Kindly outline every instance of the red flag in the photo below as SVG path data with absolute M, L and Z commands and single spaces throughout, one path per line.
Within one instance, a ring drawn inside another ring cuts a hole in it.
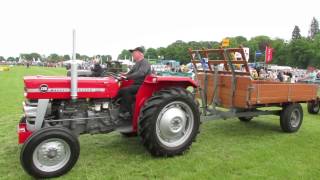
M 273 48 L 271 48 L 267 46 L 266 45 L 265 56 L 265 60 L 266 64 L 267 64 L 272 61 L 272 58 Z

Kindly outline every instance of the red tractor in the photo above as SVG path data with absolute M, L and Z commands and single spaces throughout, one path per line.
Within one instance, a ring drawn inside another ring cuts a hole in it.
M 131 81 L 122 79 L 118 74 L 109 73 L 106 77 L 97 78 L 91 77 L 64 77 L 30 76 L 24 77 L 25 90 L 24 115 L 20 121 L 18 130 L 19 138 L 19 143 L 23 145 L 20 158 L 23 168 L 31 175 L 38 178 L 56 177 L 65 174 L 74 166 L 78 158 L 80 150 L 78 138 L 79 134 L 87 134 L 108 133 L 114 131 L 118 131 L 126 136 L 139 134 L 145 147 L 153 156 L 172 156 L 181 154 L 190 147 L 198 132 L 200 121 L 198 105 L 193 94 L 185 89 L 190 86 L 196 87 L 195 83 L 191 78 L 183 77 L 162 77 L 151 75 L 146 77 L 137 94 L 135 104 L 132 104 L 134 114 L 130 127 L 117 126 L 120 99 L 116 98 L 117 92 L 122 88 L 130 85 Z M 76 82 L 76 92 L 73 91 L 72 82 Z
M 75 66 L 72 66 L 71 77 L 60 77 L 32 76 L 24 78 L 25 88 L 24 116 L 19 124 L 19 143 L 23 144 L 21 152 L 21 163 L 26 172 L 33 176 L 42 178 L 59 176 L 69 171 L 77 161 L 80 151 L 78 138 L 80 134 L 108 133 L 114 131 L 118 131 L 126 136 L 138 134 L 147 150 L 154 156 L 172 156 L 181 154 L 188 149 L 197 135 L 199 129 L 200 121 L 223 119 L 238 117 L 241 122 L 249 123 L 255 116 L 266 115 L 275 115 L 280 116 L 280 126 L 284 132 L 292 133 L 298 131 L 303 121 L 303 111 L 300 103 L 308 103 L 308 109 L 310 113 L 315 114 L 319 112 L 320 106 L 320 99 L 317 95 L 318 86 L 311 84 L 287 83 L 256 80 L 251 79 L 243 48 L 231 48 L 229 49 L 215 49 L 189 50 L 194 68 L 196 83 L 189 77 L 168 77 L 151 75 L 146 77 L 136 96 L 132 120 L 132 124 L 126 127 L 118 128 L 119 101 L 125 100 L 117 98 L 117 94 L 120 89 L 130 85 L 131 81 L 123 80 L 119 75 L 110 73 L 105 77 L 98 78 L 88 77 L 78 77 Z M 243 60 L 232 60 L 229 55 L 236 52 L 241 54 Z M 234 68 L 239 64 L 243 65 L 243 72 Z M 195 96 L 195 92 L 201 101 L 201 107 L 199 107 Z M 192 94 L 186 89 L 192 87 L 196 90 Z M 221 57 L 216 59 L 212 54 L 217 54 Z M 264 109 L 264 107 L 274 107 L 277 109 Z M 220 68 L 222 64 L 224 68 Z

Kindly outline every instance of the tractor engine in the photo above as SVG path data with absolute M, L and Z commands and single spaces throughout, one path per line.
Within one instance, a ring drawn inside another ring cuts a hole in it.
M 89 134 L 103 133 L 107 133 L 113 131 L 115 126 L 115 121 L 117 120 L 118 112 L 118 107 L 116 103 L 112 103 L 111 99 L 79 99 L 74 102 L 71 100 L 50 100 L 48 103 L 43 120 L 43 124 L 42 127 L 50 127 L 54 126 L 59 127 L 65 127 L 71 130 L 76 134 L 91 133 Z M 38 106 L 40 100 L 36 100 L 32 101 L 26 100 L 24 104 L 25 115 L 25 119 L 30 131 L 33 131 L 36 126 L 36 117 L 39 116 Z
M 26 130 L 33 132 L 39 130 L 44 127 L 53 127 L 51 126 L 66 127 L 78 135 L 85 133 L 107 133 L 114 130 L 114 126 L 118 113 L 118 107 L 117 102 L 113 102 L 116 98 L 119 87 L 118 80 L 112 77 L 93 78 L 83 77 L 79 77 L 77 81 L 77 87 L 72 86 L 72 78 L 68 77 L 50 76 L 24 76 L 25 90 L 25 98 L 24 107 L 26 126 Z M 76 93 L 74 93 L 74 89 L 76 89 Z

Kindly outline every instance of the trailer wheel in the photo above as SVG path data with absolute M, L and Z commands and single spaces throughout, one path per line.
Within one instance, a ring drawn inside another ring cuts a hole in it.
M 238 117 L 239 120 L 243 122 L 249 122 L 254 118 L 249 116 L 247 117 Z
M 191 93 L 185 89 L 181 88 L 168 88 L 156 92 L 145 104 L 141 111 L 139 123 L 139 131 L 138 131 L 144 145 L 153 156 L 172 156 L 181 154 L 187 150 L 195 139 L 199 131 L 200 119 L 197 101 Z
M 292 132 L 296 132 L 300 127 L 302 123 L 303 119 L 303 112 L 302 108 L 300 104 L 295 103 L 293 104 L 292 104 L 285 106 L 281 112 L 280 117 L 280 124 L 283 131 L 291 133 Z
M 307 103 L 307 108 L 309 113 L 312 114 L 317 114 L 319 112 L 320 108 L 320 101 L 315 100 L 317 101 L 312 101 Z
M 65 128 L 57 127 L 47 127 L 39 130 L 33 134 L 31 136 L 24 144 L 21 151 L 20 156 L 21 165 L 27 173 L 34 177 L 39 178 L 47 178 L 56 177 L 64 174 L 68 172 L 75 164 L 79 156 L 80 150 L 79 142 L 76 136 L 69 130 Z

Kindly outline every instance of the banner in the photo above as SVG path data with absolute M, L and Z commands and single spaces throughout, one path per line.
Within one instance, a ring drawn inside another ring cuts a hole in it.
M 259 50 L 258 50 L 256 51 L 255 52 L 255 58 L 257 58 L 261 57 L 263 53 Z
M 271 48 L 267 46 L 266 45 L 265 56 L 265 60 L 266 64 L 270 63 L 272 60 L 272 58 L 273 48 Z
M 228 47 L 230 43 L 230 40 L 226 38 L 225 37 L 222 41 L 222 47 Z
M 242 48 L 244 51 L 245 58 L 248 63 L 249 59 L 249 48 L 245 47 Z M 235 52 L 235 56 L 236 60 L 242 60 L 242 57 L 240 53 L 239 52 Z

